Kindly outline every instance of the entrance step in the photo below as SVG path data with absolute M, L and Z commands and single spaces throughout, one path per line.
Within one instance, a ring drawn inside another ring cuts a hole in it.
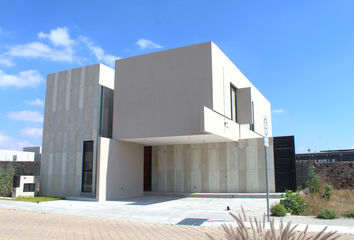
M 145 191 L 143 196 L 150 196 L 171 197 L 175 197 L 179 198 L 183 197 L 204 198 L 265 198 L 267 197 L 266 193 L 187 193 L 167 192 L 157 192 Z M 281 194 L 284 194 L 282 193 L 269 193 L 269 198 L 281 198 Z
M 90 196 L 66 196 L 65 198 L 66 200 L 70 200 L 85 201 L 96 201 L 96 197 Z

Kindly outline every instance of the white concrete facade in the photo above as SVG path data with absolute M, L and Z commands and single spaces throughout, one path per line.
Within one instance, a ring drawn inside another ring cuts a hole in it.
M 19 187 L 13 187 L 12 193 L 12 197 L 16 198 L 17 197 L 34 197 L 37 187 L 36 183 L 35 182 L 35 177 L 33 176 L 19 176 L 20 180 L 19 179 L 20 183 Z M 30 191 L 29 186 L 26 186 L 27 184 L 34 185 L 33 190 L 32 188 Z M 24 190 L 28 189 L 27 190 L 27 191 Z
M 35 153 L 33 152 L 20 151 L 8 150 L 0 150 L 0 161 L 34 161 L 35 157 Z
M 200 44 L 117 60 L 114 70 L 99 64 L 48 75 L 43 136 L 43 149 L 41 171 L 41 192 L 45 195 L 68 196 L 91 196 L 101 201 L 139 196 L 143 195 L 144 173 L 144 146 L 152 146 L 151 171 L 151 191 L 196 192 L 265 192 L 265 157 L 263 139 L 263 118 L 268 117 L 268 137 L 272 136 L 270 103 L 237 68 L 213 42 Z M 83 192 L 83 164 L 85 152 L 83 145 L 85 141 L 93 141 L 92 191 Z M 274 168 L 272 150 L 267 156 L 270 161 L 268 172 L 270 176 L 270 191 L 274 192 Z M 232 109 L 233 104 L 236 111 L 237 118 L 233 120 Z M 232 100 L 231 92 L 234 88 L 236 98 Z

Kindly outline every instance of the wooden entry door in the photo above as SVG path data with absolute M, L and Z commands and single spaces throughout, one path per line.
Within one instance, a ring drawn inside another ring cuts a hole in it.
M 151 191 L 151 148 L 153 147 L 144 147 L 144 191 Z

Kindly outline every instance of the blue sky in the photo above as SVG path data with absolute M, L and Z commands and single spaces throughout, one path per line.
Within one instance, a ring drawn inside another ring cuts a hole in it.
M 242 0 L 224 1 L 183 1 L 124 1 L 120 0 L 110 1 L 32 1 L 15 0 L 2 2 L 0 9 L 0 149 L 16 149 L 21 150 L 23 146 L 41 145 L 46 83 L 47 74 L 101 62 L 112 67 L 115 59 L 124 58 L 209 41 L 215 42 L 218 46 L 272 104 L 273 136 L 295 135 L 296 153 L 321 150 L 354 148 L 354 80 L 354 1 L 348 0 L 328 1 L 324 0 L 308 1 L 288 1 L 280 0 L 268 1 Z

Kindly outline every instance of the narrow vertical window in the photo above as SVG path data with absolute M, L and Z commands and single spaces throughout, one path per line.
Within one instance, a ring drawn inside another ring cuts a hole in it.
M 252 107 L 251 105 L 252 109 L 252 122 L 254 123 L 251 124 L 250 125 L 250 130 L 255 131 L 255 125 L 253 124 L 255 124 L 254 119 L 254 103 L 252 100 Z
M 82 182 L 82 192 L 92 192 L 92 180 L 93 160 L 93 141 L 84 141 L 83 148 L 83 163 Z
M 236 123 L 237 121 L 237 110 L 236 105 L 237 107 L 236 93 L 236 89 L 235 87 L 231 85 L 230 87 L 231 103 L 231 120 L 235 121 Z
M 13 155 L 13 161 L 17 161 L 17 155 Z

